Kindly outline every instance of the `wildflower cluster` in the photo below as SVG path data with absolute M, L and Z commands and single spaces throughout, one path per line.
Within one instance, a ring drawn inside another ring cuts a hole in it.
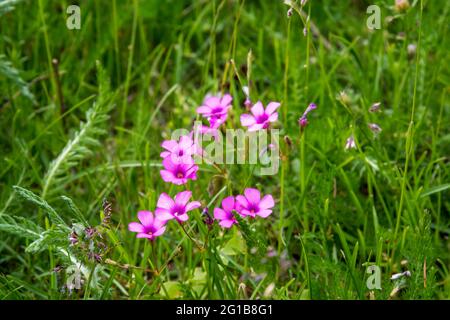
M 188 189 L 179 193 L 173 198 L 166 193 L 160 194 L 155 211 L 139 211 L 137 215 L 140 222 L 131 222 L 128 226 L 129 231 L 137 233 L 137 238 L 145 238 L 153 240 L 165 232 L 167 221 L 174 220 L 181 224 L 189 219 L 189 212 L 202 206 L 199 201 L 190 201 L 192 194 Z M 165 182 L 177 185 L 184 185 L 190 180 L 197 180 L 198 165 L 194 162 L 194 156 L 202 154 L 202 149 L 197 145 L 194 134 L 197 129 L 188 134 L 180 136 L 177 140 L 164 140 L 161 145 L 164 150 L 160 154 L 162 161 L 163 168 L 160 172 L 161 177 Z M 235 213 L 243 218 L 248 217 L 254 218 L 258 216 L 266 219 L 271 213 L 275 203 L 271 194 L 261 196 L 260 191 L 254 188 L 246 188 L 243 195 L 230 196 L 223 199 L 221 208 L 214 208 L 214 219 L 218 221 L 221 227 L 229 228 L 237 223 Z M 233 97 L 229 94 L 215 96 L 207 95 L 202 104 L 197 108 L 196 112 L 207 120 L 209 126 L 201 125 L 198 133 L 214 135 L 227 120 L 229 111 L 232 107 Z M 240 118 L 242 126 L 248 127 L 249 132 L 267 129 L 271 123 L 277 120 L 280 103 L 276 102 L 270 102 L 265 109 L 263 103 L 259 101 L 253 105 L 247 95 L 251 114 L 243 114 Z M 207 224 L 211 224 L 213 220 L 208 213 L 208 207 L 202 210 L 208 218 Z
M 69 242 L 74 252 L 78 252 L 80 257 L 87 257 L 88 260 L 98 263 L 102 263 L 108 252 L 108 246 L 106 243 L 104 233 L 105 235 L 106 230 L 110 228 L 112 208 L 111 204 L 108 200 L 104 199 L 102 204 L 104 217 L 103 218 L 100 225 L 94 226 L 88 226 L 81 223 L 75 223 L 72 225 L 72 229 L 68 237 Z

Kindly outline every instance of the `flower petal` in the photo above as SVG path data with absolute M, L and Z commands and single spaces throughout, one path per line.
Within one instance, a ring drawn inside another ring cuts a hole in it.
M 228 218 L 228 216 L 227 214 L 223 209 L 219 208 L 214 208 L 214 218 L 217 220 L 223 220 Z
M 226 212 L 230 212 L 231 213 L 233 209 L 234 211 L 235 205 L 235 200 L 233 196 L 229 196 L 229 197 L 224 198 L 222 202 L 222 207 Z
M 259 123 L 261 124 L 256 123 L 254 124 L 248 128 L 248 131 L 251 132 L 257 131 L 263 129 L 265 125 L 265 123 Z
M 244 192 L 246 198 L 249 202 L 250 203 L 255 204 L 259 204 L 260 200 L 260 192 L 258 189 L 252 188 L 246 188 Z
M 188 202 L 192 195 L 192 192 L 190 191 L 183 191 L 179 193 L 175 196 L 175 203 L 178 205 L 185 206 Z
M 240 205 L 236 207 L 240 210 L 237 211 L 239 211 L 248 207 L 249 205 L 249 204 L 246 198 L 242 195 L 237 195 L 236 198 L 237 203 L 235 203 Z
M 173 182 L 175 178 L 175 177 L 171 171 L 165 170 L 160 170 L 160 174 L 162 178 L 165 182 Z
M 270 102 L 267 106 L 265 112 L 266 114 L 270 115 L 277 110 L 280 105 L 280 103 L 276 102 Z
M 225 107 L 226 106 L 230 105 L 232 101 L 233 98 L 232 97 L 230 94 L 226 94 L 222 97 L 221 101 L 221 105 Z
M 172 161 L 171 157 L 166 157 L 162 162 L 163 165 L 166 170 L 173 171 L 177 168 L 177 164 L 176 163 Z
M 219 225 L 225 228 L 230 228 L 237 222 L 234 220 L 223 220 L 219 222 Z
M 206 98 L 204 102 L 204 105 L 209 106 L 207 107 L 213 108 L 219 106 L 220 106 L 220 102 L 221 102 L 219 98 L 215 96 L 211 96 L 207 98 Z
M 149 211 L 139 211 L 137 215 L 138 215 L 138 218 L 144 227 L 152 226 L 154 218 L 153 215 L 153 213 Z
M 138 233 L 136 237 L 139 238 L 147 238 L 151 240 L 155 237 L 152 235 L 150 235 L 146 233 Z
M 193 142 L 191 138 L 188 136 L 181 136 L 178 144 L 181 149 L 187 149 L 192 146 Z
M 144 226 L 139 223 L 135 222 L 130 222 L 128 226 L 128 230 L 132 232 L 137 232 L 141 233 L 144 232 Z
M 161 219 L 156 213 L 156 209 L 155 211 L 155 216 L 153 224 L 153 226 L 155 229 L 159 229 L 163 227 L 167 222 L 167 220 Z M 165 209 L 161 209 L 159 210 L 163 210 Z
M 210 114 L 211 110 L 211 107 L 207 106 L 201 106 L 196 109 L 196 111 L 197 113 L 202 114 Z
M 170 210 L 175 204 L 175 203 L 171 197 L 167 194 L 166 193 L 162 193 L 159 197 L 157 203 L 157 208 L 162 208 L 168 210 Z
M 189 211 L 190 211 L 197 208 L 201 206 L 201 203 L 198 201 L 193 201 L 189 203 L 188 203 L 185 208 L 186 212 Z
M 160 228 L 155 232 L 153 234 L 155 237 L 158 236 L 162 235 L 165 231 L 166 229 L 166 227 L 164 226 Z
M 161 208 L 157 208 L 155 211 L 156 220 L 163 221 L 161 222 L 166 222 L 169 220 L 174 219 L 174 217 L 168 210 Z
M 248 216 L 253 217 L 257 216 L 255 215 L 257 214 L 253 211 L 250 211 L 246 209 L 242 209 L 240 212 L 240 215 L 244 217 Z
M 273 207 L 274 207 L 274 201 L 272 195 L 268 194 L 269 195 L 265 195 L 261 200 L 259 204 L 260 209 L 269 209 Z
M 189 218 L 189 217 L 186 213 L 181 215 L 180 215 L 176 217 L 177 220 L 181 222 L 184 222 L 188 220 Z
M 172 153 L 168 151 L 164 151 L 160 153 L 160 156 L 163 158 L 165 158 L 171 154 Z
M 278 120 L 278 112 L 274 112 L 276 113 L 271 114 L 268 119 L 269 122 L 274 122 Z
M 272 210 L 261 210 L 256 214 L 259 216 L 263 218 L 265 218 L 269 216 L 272 212 Z
M 175 140 L 166 140 L 162 142 L 161 146 L 165 149 L 169 151 L 173 151 L 176 148 L 178 144 Z
M 256 103 L 255 103 L 251 109 L 252 114 L 256 117 L 261 115 L 264 114 L 264 109 L 263 104 L 259 101 Z
M 250 126 L 256 123 L 256 119 L 252 115 L 248 114 L 242 114 L 240 117 L 241 125 L 244 126 Z

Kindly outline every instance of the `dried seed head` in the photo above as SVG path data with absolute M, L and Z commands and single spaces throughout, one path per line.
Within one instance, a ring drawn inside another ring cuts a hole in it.
M 340 95 L 336 98 L 342 102 L 342 103 L 347 105 L 348 104 L 352 102 L 350 101 L 352 101 L 350 97 L 346 92 L 347 91 L 343 90 L 338 94 Z
M 287 136 L 284 136 L 284 141 L 289 148 L 292 148 L 292 141 L 289 136 L 285 135 Z
M 402 12 L 407 10 L 410 6 L 409 1 L 407 0 L 395 0 L 395 8 L 398 12 Z
M 57 273 L 61 271 L 63 268 L 61 265 L 57 265 L 57 267 L 56 265 L 54 269 L 53 267 L 53 272 Z

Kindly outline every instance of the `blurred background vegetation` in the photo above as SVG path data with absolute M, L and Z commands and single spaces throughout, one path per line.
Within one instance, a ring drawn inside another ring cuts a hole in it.
M 394 1 L 311 1 L 288 17 L 289 6 L 280 1 L 226 0 L 191 1 L 123 0 L 67 1 L 0 1 L 0 296 L 7 299 L 92 298 L 222 298 L 329 299 L 450 298 L 449 251 L 449 106 L 448 27 L 450 2 L 444 1 L 409 1 L 409 6 L 399 11 Z M 242 84 L 249 85 L 252 101 L 281 101 L 279 121 L 275 126 L 282 131 L 282 165 L 278 175 L 258 177 L 250 165 L 227 167 L 228 175 L 214 178 L 210 168 L 202 165 L 198 181 L 187 186 L 206 207 L 223 186 L 227 187 L 210 206 L 210 212 L 223 196 L 240 193 L 245 186 L 254 186 L 276 198 L 274 214 L 264 221 L 257 221 L 223 232 L 217 225 L 210 231 L 203 223 L 200 211 L 193 213 L 189 231 L 207 248 L 201 251 L 174 225 L 153 244 L 137 239 L 125 229 L 138 210 L 154 208 L 159 193 L 182 191 L 163 182 L 159 175 L 161 141 L 169 137 L 172 129 L 189 128 L 197 117 L 195 111 L 207 93 L 227 91 L 235 97 L 227 127 L 240 127 L 239 116 L 244 110 Z M 74 224 L 99 225 L 104 217 L 103 198 L 112 203 L 111 225 L 99 228 L 108 247 L 100 263 L 86 256 L 84 251 L 71 248 L 68 237 Z M 87 266 L 88 274 L 82 289 L 68 292 L 64 270 L 75 262 L 60 250 L 72 250 L 75 257 Z M 382 267 L 382 290 L 368 290 L 366 267 L 372 264 Z M 373 3 L 381 8 L 381 30 L 368 30 L 366 8 Z M 81 30 L 68 30 L 66 7 L 75 4 L 81 8 Z M 311 101 L 318 105 L 301 136 L 297 120 Z M 352 133 L 357 140 L 357 149 L 345 151 L 345 141 Z M 390 280 L 390 275 L 408 270 L 412 273 L 398 282 Z M 366 124 L 377 123 L 383 131 L 375 136 Z M 374 102 L 381 102 L 381 113 L 368 112 Z M 53 215 L 52 209 L 65 221 L 61 225 Z M 30 244 L 42 238 L 48 239 L 30 249 Z M 300 1 L 292 1 L 292 5 L 299 9 Z

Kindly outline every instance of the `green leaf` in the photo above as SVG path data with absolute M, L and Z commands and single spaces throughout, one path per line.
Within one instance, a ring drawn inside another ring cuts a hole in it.
M 0 54 L 0 75 L 2 75 L 11 81 L 15 85 L 20 89 L 21 94 L 30 100 L 34 102 L 34 98 L 33 94 L 29 90 L 28 85 L 20 76 L 18 70 L 14 68 L 11 62 L 7 59 L 5 55 Z M 3 2 L 0 2 L 0 16 L 2 13 L 2 6 Z
M 110 86 L 104 71 L 99 63 L 97 63 L 97 69 L 99 88 L 99 94 L 97 100 L 91 108 L 86 112 L 86 122 L 81 123 L 79 131 L 74 134 L 73 138 L 68 141 L 63 149 L 57 157 L 51 162 L 45 175 L 43 185 L 42 198 L 45 199 L 49 191 L 51 186 L 56 185 L 60 187 L 64 185 L 65 180 L 69 177 L 68 172 L 74 167 L 83 159 L 93 154 L 91 148 L 100 146 L 99 136 L 105 134 L 105 130 L 100 127 L 109 119 L 108 112 L 112 109 Z
M 54 209 L 44 200 L 43 199 L 32 192 L 28 190 L 18 186 L 13 186 L 14 189 L 22 198 L 35 204 L 41 208 L 45 211 L 46 211 L 52 223 L 53 223 L 60 226 L 70 230 L 70 229 L 64 221 Z
M 86 226 L 88 226 L 88 222 L 87 221 L 79 209 L 71 199 L 65 196 L 61 196 L 61 198 L 68 206 L 70 210 L 73 214 L 76 219 L 78 219 L 78 221 L 83 223 Z
M 168 281 L 164 283 L 163 282 L 162 287 L 160 293 L 168 295 L 167 296 L 167 298 L 172 299 L 174 299 L 182 297 L 181 285 L 178 282 L 174 281 Z
M 446 184 L 445 184 L 433 187 L 428 189 L 421 194 L 420 197 L 425 197 L 435 193 L 438 193 L 446 190 L 450 188 L 450 183 Z
M 233 236 L 225 245 L 221 251 L 223 255 L 224 254 L 229 256 L 241 254 L 245 254 L 247 251 L 246 244 L 240 232 L 235 232 Z
M 38 239 L 41 237 L 42 228 L 37 225 L 28 219 L 23 217 L 7 215 L 8 214 L 2 214 L 0 217 L 0 231 L 11 233 L 18 236 L 33 240 Z

